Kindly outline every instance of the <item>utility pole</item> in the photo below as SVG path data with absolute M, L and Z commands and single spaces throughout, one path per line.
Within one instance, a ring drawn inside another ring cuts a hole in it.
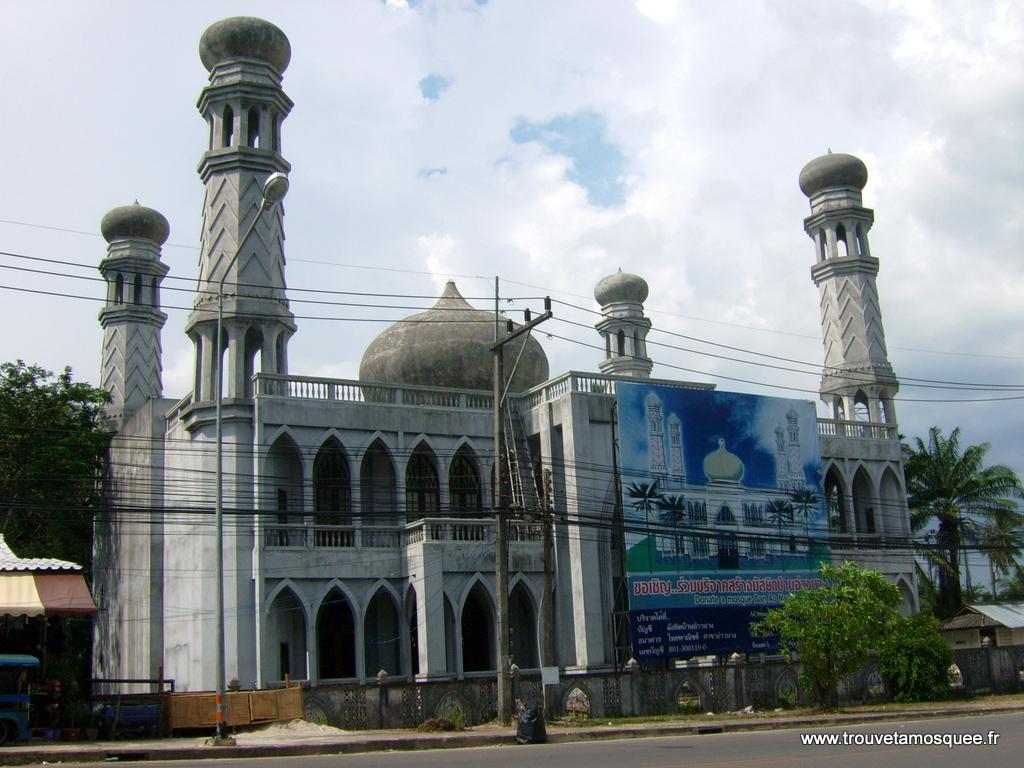
M 541 516 L 543 527 L 543 550 L 544 568 L 543 591 L 541 604 L 544 622 L 542 666 L 555 666 L 554 622 L 555 618 L 553 586 L 554 554 L 553 545 L 554 505 L 553 477 L 551 469 L 543 469 L 543 495 Z M 551 715 L 553 692 L 552 687 L 542 683 L 544 714 L 547 720 Z
M 501 724 L 509 724 L 511 717 L 509 666 L 509 632 L 508 583 L 509 576 L 508 561 L 507 510 L 503 505 L 503 421 L 504 377 L 503 346 L 521 335 L 528 333 L 537 325 L 552 317 L 550 297 L 545 297 L 545 312 L 531 321 L 529 310 L 525 310 L 525 323 L 516 329 L 508 319 L 506 333 L 502 338 L 499 315 L 499 281 L 495 277 L 495 343 L 490 347 L 494 357 L 493 380 L 494 436 L 494 484 L 492 490 L 492 501 L 496 519 L 495 532 L 495 554 L 497 614 L 496 618 L 497 650 L 497 700 L 498 719 Z

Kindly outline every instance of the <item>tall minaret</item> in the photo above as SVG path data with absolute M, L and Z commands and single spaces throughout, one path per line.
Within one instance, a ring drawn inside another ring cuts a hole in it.
M 868 234 L 874 220 L 873 211 L 862 206 L 862 191 L 867 181 L 867 169 L 862 161 L 850 155 L 830 153 L 808 162 L 799 175 L 800 188 L 810 201 L 811 215 L 804 220 L 805 230 L 815 243 L 817 262 L 811 271 L 814 282 L 819 287 L 825 362 L 820 389 L 822 400 L 829 405 L 836 419 L 853 419 L 858 407 L 866 407 L 871 421 L 895 424 L 896 420 L 892 402 L 899 385 L 888 360 L 876 282 L 880 262 L 869 253 Z
M 169 223 L 158 211 L 136 204 L 111 209 L 101 220 L 101 233 L 108 243 L 107 255 L 98 268 L 106 283 L 106 301 L 98 316 L 104 332 L 101 363 L 100 384 L 112 397 L 106 410 L 109 415 L 116 418 L 130 415 L 148 400 L 162 397 L 161 330 L 168 316 L 160 310 L 159 287 L 169 268 L 161 260 L 161 247 L 169 235 Z
M 604 278 L 597 283 L 594 290 L 595 299 L 601 307 L 601 318 L 595 325 L 605 342 L 605 357 L 598 365 L 603 373 L 616 374 L 638 378 L 649 378 L 654 362 L 647 356 L 646 337 L 651 327 L 651 322 L 644 314 L 643 303 L 648 295 L 648 285 L 644 279 L 636 275 L 620 271 Z
M 296 329 L 286 296 L 283 214 L 280 204 L 263 215 L 251 235 L 242 242 L 263 201 L 263 185 L 272 172 L 287 173 L 290 167 L 281 154 L 281 125 L 293 104 L 281 87 L 282 74 L 290 61 L 290 44 L 283 32 L 271 23 L 248 16 L 222 20 L 207 28 L 200 41 L 200 57 L 211 76 L 196 105 L 209 125 L 209 144 L 197 170 L 205 186 L 197 292 L 186 329 L 196 348 L 194 401 L 207 403 L 215 399 L 216 317 L 218 282 L 224 277 L 224 335 L 219 348 L 226 351 L 224 398 L 251 397 L 251 376 L 256 372 L 287 373 L 287 342 Z

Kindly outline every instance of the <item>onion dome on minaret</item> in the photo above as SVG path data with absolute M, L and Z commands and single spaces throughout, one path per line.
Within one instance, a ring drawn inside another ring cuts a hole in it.
M 274 24 L 255 17 L 234 17 L 215 22 L 203 33 L 199 46 L 200 58 L 206 69 L 212 72 L 217 63 L 227 59 L 240 58 L 258 59 L 267 62 L 279 73 L 284 73 L 290 61 L 291 50 L 289 41 L 285 34 Z
M 861 191 L 867 183 L 868 173 L 866 166 L 859 158 L 848 154 L 830 152 L 814 159 L 805 165 L 799 176 L 799 185 L 803 193 L 810 198 L 827 188 L 853 188 Z
M 100 263 L 99 270 L 106 284 L 106 297 L 99 319 L 103 332 L 100 384 L 112 397 L 106 409 L 108 415 L 115 418 L 128 415 L 148 401 L 162 396 L 162 367 L 160 334 L 167 317 L 160 309 L 159 287 L 169 268 L 161 260 L 161 246 L 169 235 L 169 226 L 165 217 L 155 210 L 136 203 L 111 209 L 102 219 L 100 229 L 108 244 L 107 255 Z
M 102 218 L 100 227 L 102 236 L 109 243 L 119 239 L 130 238 L 140 238 L 150 240 L 160 247 L 166 242 L 170 231 L 167 219 L 160 212 L 136 203 L 117 207 L 111 210 Z
M 651 327 L 651 322 L 644 314 L 643 304 L 648 296 L 649 289 L 646 281 L 638 275 L 619 271 L 600 280 L 594 288 L 595 299 L 601 307 L 601 318 L 595 326 L 605 342 L 605 356 L 598 366 L 603 373 L 622 375 L 637 378 L 648 378 L 653 367 L 653 363 L 646 353 L 646 337 Z
M 492 390 L 495 319 L 493 312 L 476 309 L 464 299 L 453 282 L 448 281 L 441 296 L 431 309 L 408 317 L 387 328 L 370 343 L 362 358 L 359 375 L 361 381 L 474 390 Z M 533 336 L 525 335 L 507 343 L 505 353 L 505 374 L 511 373 L 511 364 L 518 360 L 511 380 L 510 391 L 523 392 L 547 380 L 549 369 L 548 360 L 540 343 Z M 502 317 L 502 330 L 507 321 Z

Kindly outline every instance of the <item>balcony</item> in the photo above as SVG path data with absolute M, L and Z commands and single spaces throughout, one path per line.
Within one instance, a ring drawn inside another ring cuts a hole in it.
M 287 525 L 273 524 L 263 526 L 263 544 L 266 549 L 325 550 L 350 549 L 391 549 L 427 542 L 455 542 L 494 543 L 494 521 L 489 519 L 467 518 L 424 518 L 400 527 L 367 527 L 294 524 Z M 509 542 L 541 542 L 543 538 L 543 526 L 539 523 L 513 519 L 509 524 Z

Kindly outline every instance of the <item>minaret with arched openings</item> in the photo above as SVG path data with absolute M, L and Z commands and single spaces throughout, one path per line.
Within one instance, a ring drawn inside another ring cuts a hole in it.
M 820 389 L 821 400 L 828 406 L 832 419 L 819 419 L 825 499 L 832 528 L 833 557 L 862 561 L 862 566 L 882 572 L 900 588 L 903 611 L 916 610 L 918 603 L 914 583 L 912 555 L 902 545 L 910 530 L 903 478 L 902 455 L 893 400 L 900 386 L 888 359 L 876 280 L 880 263 L 871 253 L 868 237 L 875 213 L 862 205 L 862 192 L 869 176 L 863 161 L 851 155 L 830 152 L 809 162 L 800 173 L 799 186 L 810 202 L 811 213 L 804 221 L 804 229 L 814 242 L 816 261 L 810 273 L 820 292 L 821 323 L 825 357 Z M 877 549 L 871 556 L 864 555 L 864 547 Z M 790 439 L 796 433 L 790 424 Z
M 162 397 L 161 331 L 168 316 L 160 310 L 159 287 L 169 268 L 161 261 L 161 247 L 169 235 L 169 226 L 165 217 L 157 211 L 136 203 L 112 209 L 102 218 L 101 231 L 108 243 L 107 254 L 98 268 L 107 286 L 105 303 L 99 315 L 103 336 L 100 384 L 112 397 L 105 411 L 112 417 L 123 417 L 135 411 L 149 400 Z
M 292 53 L 285 33 L 269 22 L 247 16 L 217 21 L 204 32 L 200 42 L 200 58 L 210 74 L 197 106 L 208 125 L 208 147 L 197 169 L 205 186 L 197 292 L 186 328 L 196 350 L 194 401 L 211 403 L 216 397 L 216 355 L 224 355 L 224 398 L 232 399 L 251 398 L 251 377 L 255 372 L 287 374 L 287 342 L 296 329 L 286 296 L 283 219 L 281 204 L 264 214 L 248 239 L 242 240 L 263 204 L 263 184 L 273 172 L 287 173 L 291 167 L 281 154 L 281 127 L 293 104 L 280 85 Z M 224 279 L 223 339 L 215 344 L 218 283 Z M 243 250 L 233 259 L 241 243 Z
M 871 255 L 868 234 L 874 220 L 874 212 L 862 205 L 862 191 L 868 176 L 864 163 L 854 156 L 830 152 L 809 162 L 799 174 L 800 188 L 810 201 L 811 215 L 804 219 L 804 229 L 815 243 L 816 263 L 812 269 L 812 277 L 820 292 L 821 320 L 825 359 L 820 391 L 822 399 L 830 406 L 834 418 L 896 424 L 892 402 L 900 385 L 888 360 L 876 281 L 880 261 Z

